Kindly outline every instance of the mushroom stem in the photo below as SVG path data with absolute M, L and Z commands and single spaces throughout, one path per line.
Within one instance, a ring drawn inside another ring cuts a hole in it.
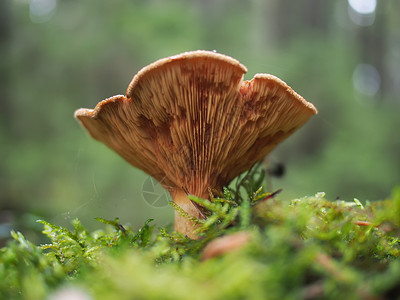
M 183 190 L 179 189 L 174 191 L 171 195 L 176 205 L 177 205 L 190 215 L 195 218 L 200 219 L 204 219 L 201 213 L 190 200 L 187 195 Z M 180 215 L 178 211 L 175 210 L 175 223 L 174 227 L 175 231 L 179 232 L 193 239 L 197 239 L 198 238 L 197 234 L 193 232 L 196 228 L 196 225 L 190 220 Z

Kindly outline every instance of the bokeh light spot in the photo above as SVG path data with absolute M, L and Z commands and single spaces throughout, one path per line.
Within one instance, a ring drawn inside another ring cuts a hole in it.
M 377 2 L 377 0 L 348 0 L 348 2 L 351 8 L 356 12 L 360 14 L 370 14 L 374 13 L 376 8 Z
M 361 26 L 369 26 L 373 24 L 375 20 L 375 12 L 377 3 L 376 0 L 348 0 L 348 11 L 349 17 L 354 24 Z
M 371 65 L 367 64 L 359 64 L 355 69 L 353 75 L 353 80 L 354 88 L 360 93 L 367 96 L 374 96 L 379 91 L 381 83 L 381 78 L 379 73 L 375 67 Z
M 53 15 L 55 11 L 57 4 L 57 0 L 31 0 L 29 7 L 30 17 L 31 21 L 35 23 L 43 23 L 49 21 Z

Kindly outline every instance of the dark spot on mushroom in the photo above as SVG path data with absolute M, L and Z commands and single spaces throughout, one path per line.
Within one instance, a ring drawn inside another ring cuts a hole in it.
M 277 102 L 275 101 L 279 100 L 279 97 L 275 95 L 271 97 L 268 99 L 268 100 L 273 103 L 273 102 Z

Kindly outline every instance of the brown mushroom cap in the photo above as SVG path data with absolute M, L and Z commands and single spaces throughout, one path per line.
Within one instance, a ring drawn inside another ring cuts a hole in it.
M 236 60 L 228 56 L 207 51 L 193 51 L 159 60 L 140 70 L 129 85 L 125 96 L 120 95 L 112 97 L 100 102 L 95 109 L 80 109 L 75 112 L 75 116 L 94 138 L 102 142 L 115 151 L 132 165 L 141 169 L 155 178 L 166 188 L 172 192 L 176 189 L 185 188 L 189 193 L 205 198 L 209 187 L 219 189 L 268 154 L 275 146 L 301 126 L 317 111 L 314 106 L 292 90 L 286 83 L 274 76 L 267 74 L 256 74 L 251 81 L 242 81 L 247 69 Z
M 268 74 L 256 74 L 252 80 L 243 82 L 243 75 L 247 72 L 247 68 L 231 57 L 207 51 L 193 51 L 158 60 L 140 70 L 133 78 L 128 87 L 126 96 L 117 95 L 100 102 L 94 109 L 80 109 L 75 112 L 75 116 L 94 138 L 102 142 L 115 151 L 132 165 L 148 173 L 160 182 L 172 195 L 175 202 L 192 215 L 200 217 L 182 190 L 200 197 L 207 198 L 209 188 L 219 190 L 270 152 L 274 147 L 300 127 L 317 111 L 313 105 L 305 100 L 280 79 Z M 184 233 L 188 224 L 184 224 L 182 229 L 176 221 L 176 229 Z

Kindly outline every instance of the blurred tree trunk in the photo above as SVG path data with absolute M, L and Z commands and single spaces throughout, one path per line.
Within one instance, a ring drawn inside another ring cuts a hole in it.
M 11 17 L 10 0 L 1 0 L 0 3 L 0 89 L 1 93 L 0 106 L 0 125 L 2 128 L 6 128 L 7 119 L 10 115 L 10 102 L 9 98 L 11 93 L 9 87 L 11 83 L 10 74 L 10 58 L 11 28 Z
M 11 116 L 10 98 L 11 94 L 10 87 L 11 83 L 10 72 L 11 66 L 10 62 L 11 42 L 11 17 L 10 0 L 0 0 L 0 137 L 2 145 L 0 147 L 0 154 L 2 158 L 0 162 L 0 211 L 3 205 L 7 202 L 9 192 L 8 191 L 8 187 L 6 182 L 7 174 L 7 168 L 5 167 L 7 156 L 6 149 L 10 140 L 11 136 L 7 131 L 9 129 L 8 122 Z M 1 218 L 0 222 L 2 222 Z
M 387 27 L 385 15 L 385 3 L 378 2 L 375 14 L 375 19 L 373 25 L 360 27 L 358 34 L 358 44 L 361 62 L 359 63 L 365 63 L 374 66 L 379 73 L 381 81 L 380 90 L 381 96 L 386 96 L 389 92 L 390 88 L 388 82 L 389 77 L 387 68 L 385 62 L 388 55 L 387 50 Z
M 269 7 L 274 7 L 275 11 L 272 15 L 271 22 L 271 28 L 273 28 L 275 38 L 280 45 L 285 45 L 286 42 L 297 36 L 301 36 L 304 32 L 308 32 L 312 29 L 318 32 L 324 33 L 328 31 L 333 17 L 334 5 L 334 1 L 306 0 L 301 1 L 281 0 L 275 0 L 275 4 Z

